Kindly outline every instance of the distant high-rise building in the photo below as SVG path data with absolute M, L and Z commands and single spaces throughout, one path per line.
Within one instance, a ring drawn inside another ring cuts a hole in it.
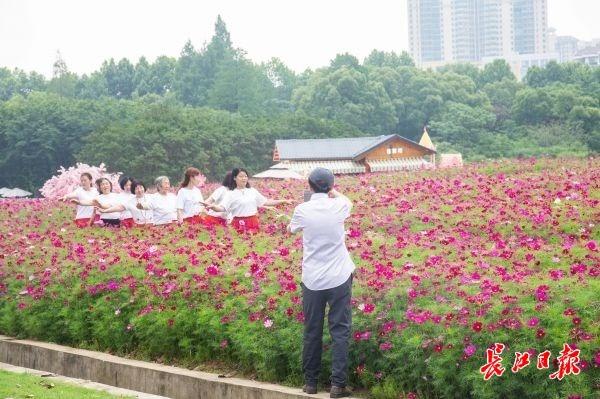
M 600 67 L 600 43 L 596 42 L 594 46 L 585 47 L 577 52 L 572 58 L 573 61 L 583 63 L 592 66 L 596 67 Z
M 557 54 L 558 52 L 558 62 L 564 62 L 571 61 L 579 49 L 578 46 L 580 41 L 576 38 L 571 36 L 556 36 L 554 39 L 554 47 Z
M 408 0 L 409 43 L 412 55 L 418 65 L 431 66 L 454 62 L 477 62 L 492 58 L 510 58 L 520 54 L 548 53 L 547 0 Z
M 548 49 L 547 0 L 512 0 L 513 6 L 512 24 L 514 33 L 514 49 L 516 53 L 523 54 L 546 53 Z
M 452 38 L 448 43 L 451 48 L 451 54 L 447 54 L 453 59 L 458 59 L 466 61 L 476 61 L 479 59 L 478 24 L 477 0 L 453 0 L 448 7 L 443 8 L 450 21 L 450 30 L 451 34 L 447 36 Z

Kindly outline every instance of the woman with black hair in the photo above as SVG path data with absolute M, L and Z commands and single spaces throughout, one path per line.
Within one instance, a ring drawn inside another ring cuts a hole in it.
M 98 179 L 97 179 L 95 183 L 100 194 L 93 200 L 81 200 L 75 199 L 74 202 L 80 205 L 89 206 L 95 206 L 98 208 L 108 208 L 121 204 L 121 199 L 117 193 L 112 192 L 112 184 L 109 179 L 103 177 Z M 103 213 L 100 218 L 104 226 L 120 227 L 120 212 L 118 212 Z
M 134 197 L 135 197 L 131 190 L 133 179 L 126 176 L 122 176 L 119 181 L 119 185 L 123 191 L 119 195 L 121 202 L 125 209 L 121 212 L 120 217 L 122 227 L 132 228 L 134 224 L 133 216 L 131 211 L 127 209 L 126 205 L 131 202 Z
M 130 189 L 132 196 L 128 202 L 124 204 L 120 204 L 109 208 L 104 208 L 98 207 L 97 211 L 101 213 L 121 212 L 128 211 L 131 213 L 134 225 L 140 227 L 145 226 L 149 226 L 153 224 L 153 211 L 149 209 L 138 209 L 137 204 L 147 204 L 149 200 L 149 195 L 146 195 L 146 188 L 144 182 L 133 180 Z
M 200 214 L 205 211 L 205 210 L 202 204 L 204 200 L 201 192 L 198 186 L 200 184 L 201 172 L 196 168 L 190 167 L 185 170 L 183 181 L 180 184 L 177 194 L 177 218 L 179 223 L 185 222 L 192 224 L 200 224 L 203 220 L 203 216 Z
M 215 204 L 220 205 L 224 202 L 230 190 L 229 188 L 231 184 L 231 171 L 226 173 L 221 185 L 207 198 L 206 203 L 209 204 Z M 210 226 L 226 226 L 227 216 L 227 212 L 217 212 L 211 209 L 210 209 L 204 219 L 205 225 Z
M 230 190 L 221 205 L 204 203 L 208 208 L 218 212 L 226 212 L 231 223 L 238 232 L 257 233 L 260 229 L 260 225 L 258 215 L 258 208 L 265 206 L 276 206 L 282 204 L 290 204 L 294 201 L 281 199 L 279 200 L 268 199 L 255 189 L 250 187 L 248 171 L 242 168 L 234 168 L 231 173 Z
M 88 201 L 90 202 L 98 196 L 98 190 L 92 186 L 92 174 L 85 172 L 80 175 L 80 186 L 71 193 L 62 197 L 62 201 L 70 201 L 75 200 L 74 202 L 80 203 L 82 201 Z M 82 228 L 91 225 L 94 215 L 94 207 L 79 204 L 77 207 L 75 219 L 75 223 L 77 227 Z

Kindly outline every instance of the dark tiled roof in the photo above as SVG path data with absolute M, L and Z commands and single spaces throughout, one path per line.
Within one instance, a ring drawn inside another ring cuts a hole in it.
M 432 151 L 412 141 L 397 135 L 383 135 L 379 136 L 350 138 L 312 139 L 304 139 L 276 140 L 276 146 L 280 160 L 328 160 L 353 159 L 371 150 L 381 144 L 395 137 L 402 139 L 424 149 L 430 154 Z

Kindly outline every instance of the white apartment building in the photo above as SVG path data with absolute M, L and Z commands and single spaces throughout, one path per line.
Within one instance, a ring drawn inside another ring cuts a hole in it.
M 408 19 L 410 51 L 417 65 L 423 67 L 434 67 L 457 62 L 471 62 L 481 65 L 498 58 L 506 59 L 512 65 L 517 65 L 520 56 L 526 55 L 527 64 L 537 65 L 558 57 L 548 46 L 547 0 L 408 0 Z M 514 73 L 521 76 L 520 69 Z

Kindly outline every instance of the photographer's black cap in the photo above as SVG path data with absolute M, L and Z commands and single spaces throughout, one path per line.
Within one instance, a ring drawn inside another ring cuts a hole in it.
M 323 191 L 328 191 L 332 189 L 334 184 L 334 176 L 332 172 L 328 169 L 319 167 L 313 170 L 308 177 L 309 181 L 313 183 L 316 187 Z

